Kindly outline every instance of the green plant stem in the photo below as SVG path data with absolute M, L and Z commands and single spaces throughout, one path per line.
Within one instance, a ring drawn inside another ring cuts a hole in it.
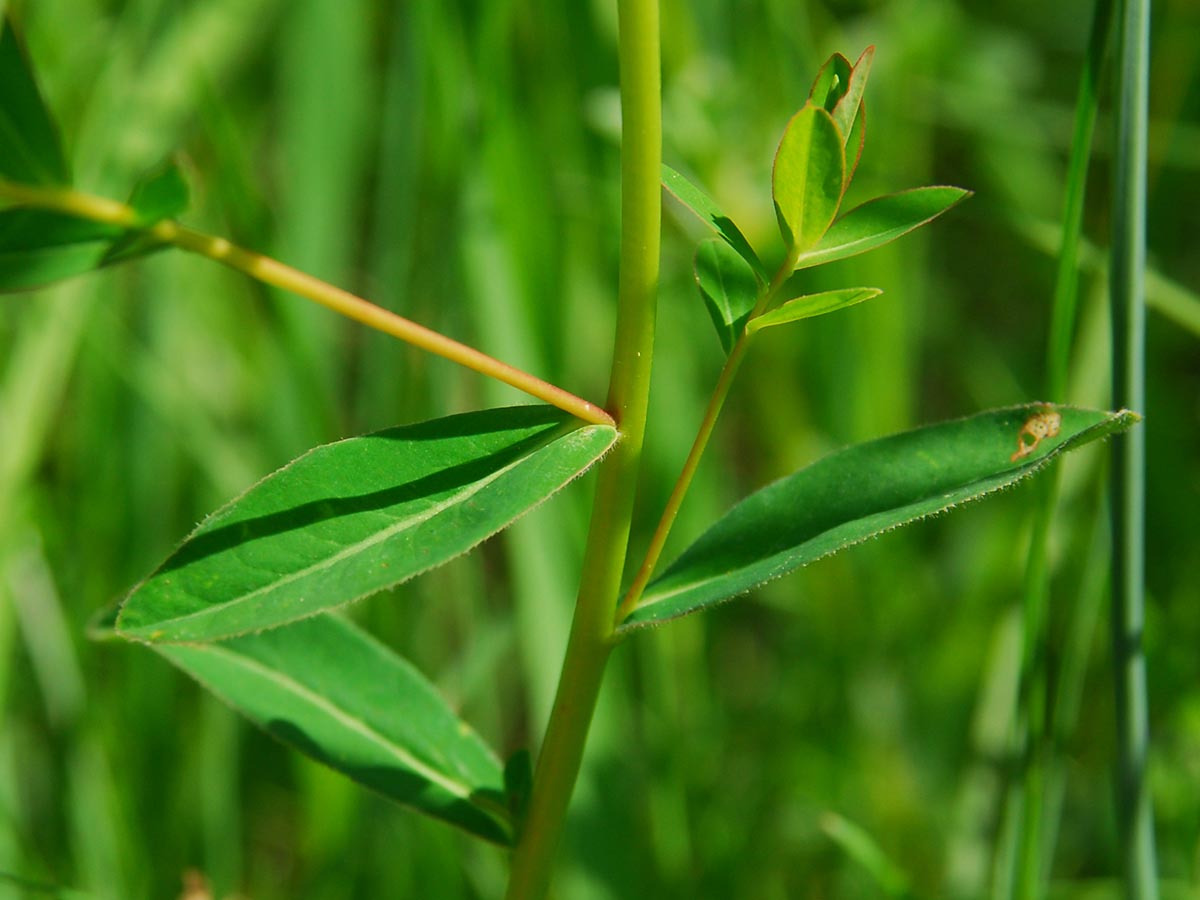
M 1048 772 L 1052 769 L 1053 735 L 1048 735 L 1047 612 L 1050 591 L 1049 536 L 1060 489 L 1061 469 L 1056 465 L 1036 488 L 1037 496 L 1023 589 L 1023 647 L 1017 746 L 1024 751 L 1024 778 L 1020 835 L 1015 861 L 1017 872 L 1014 884 L 1020 900 L 1039 900 L 1045 893 L 1050 845 L 1045 817 Z M 1098 107 L 1097 87 L 1103 66 L 1111 20 L 1112 0 L 1097 0 L 1076 103 L 1072 144 L 1068 170 L 1045 370 L 1045 400 L 1065 402 L 1078 292 L 1078 261 L 1086 192 L 1086 180 Z
M 34 206 L 114 226 L 142 230 L 159 241 L 205 257 L 239 271 L 259 281 L 303 297 L 365 325 L 516 388 L 592 424 L 613 425 L 615 421 L 605 410 L 537 377 L 294 268 L 269 257 L 242 248 L 225 239 L 202 233 L 165 219 L 145 228 L 132 207 L 111 200 L 63 188 L 40 188 L 16 184 L 0 179 L 0 196 L 23 205 Z
M 1144 618 L 1145 428 L 1136 428 L 1114 440 L 1112 478 L 1113 512 L 1113 639 L 1118 758 L 1118 812 L 1127 896 L 1133 900 L 1156 900 L 1158 893 L 1152 808 L 1146 775 L 1148 748 L 1148 705 L 1145 662 L 1142 644 Z M 1113 401 L 1116 406 L 1145 410 L 1145 314 L 1144 293 L 1150 0 L 1124 0 L 1120 19 L 1111 279 L 1113 354 Z
M 615 622 L 619 623 L 635 609 L 657 565 L 669 534 L 713 432 L 718 418 L 748 345 L 748 336 L 744 331 L 732 349 L 721 371 L 692 445 L 653 534 L 642 562 L 616 613 Z
M 659 9 L 657 0 L 619 0 L 619 51 L 622 110 L 622 225 L 617 324 L 608 405 L 616 413 L 621 433 L 619 444 L 601 465 L 576 609 L 555 701 L 535 772 L 527 816 L 518 833 L 506 896 L 509 900 L 540 900 L 548 890 L 554 858 L 577 777 L 604 670 L 613 642 L 613 610 L 623 574 L 646 423 L 655 327 L 661 221 L 660 173 L 661 161 L 661 126 Z
M 646 553 L 632 582 L 616 612 L 614 624 L 618 624 L 636 608 L 661 556 L 671 529 L 694 477 L 752 336 L 748 328 L 749 323 L 764 313 L 772 304 L 794 270 L 799 254 L 793 251 L 788 257 L 758 299 L 745 327 L 732 348 L 720 373 L 690 450 L 650 540 Z

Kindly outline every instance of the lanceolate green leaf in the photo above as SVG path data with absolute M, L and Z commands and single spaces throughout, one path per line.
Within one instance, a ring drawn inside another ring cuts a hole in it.
M 803 252 L 815 244 L 830 226 L 837 212 L 844 186 L 845 158 L 842 138 L 829 112 L 808 102 L 789 122 L 777 150 L 772 177 L 773 199 L 782 236 L 790 254 Z
M 825 314 L 866 301 L 880 295 L 882 291 L 876 288 L 846 288 L 797 297 L 766 313 L 750 321 L 747 327 L 749 334 L 763 329 Z
M 562 487 L 596 461 L 615 442 L 616 430 L 605 426 L 587 426 L 551 407 L 526 406 L 471 413 L 383 431 L 319 447 L 306 453 L 204 521 L 162 567 L 133 591 L 123 605 L 116 627 L 128 638 L 173 642 L 214 640 L 285 624 L 394 585 L 465 552 Z
M 7 16 L 0 19 L 0 177 L 19 183 L 39 185 L 67 185 L 70 181 L 70 175 L 52 119 L 41 97 L 27 57 Z
M 1041 404 L 1032 404 L 980 414 L 903 433 L 837 452 L 751 495 L 709 529 L 648 587 L 640 605 L 623 621 L 622 631 L 654 624 L 712 606 L 811 562 L 899 526 L 948 509 L 1010 485 L 1044 467 L 1050 459 L 1070 449 L 1132 426 L 1140 417 L 1130 412 L 1110 413 Z M 1044 436 L 1034 451 L 1014 461 L 1025 423 L 1054 412 L 1061 416 L 1057 434 Z
M 731 351 L 756 303 L 759 287 L 753 271 L 738 253 L 721 240 L 711 239 L 701 243 L 697 250 L 694 276 L 726 355 Z
M 158 651 L 273 736 L 392 799 L 459 826 L 490 841 L 509 844 L 511 837 L 502 765 L 473 730 L 451 710 L 429 682 L 408 663 L 355 626 L 330 613 L 277 629 L 220 642 L 194 645 L 158 645 Z
M 849 211 L 834 222 L 816 244 L 801 254 L 796 268 L 803 269 L 864 253 L 891 242 L 936 218 L 972 193 L 956 187 L 931 186 L 908 190 L 875 198 Z
M 716 233 L 746 261 L 763 280 L 769 279 L 769 274 L 748 241 L 732 220 L 722 212 L 715 202 L 702 190 L 676 171 L 664 164 L 661 168 L 663 185 L 666 190 Z

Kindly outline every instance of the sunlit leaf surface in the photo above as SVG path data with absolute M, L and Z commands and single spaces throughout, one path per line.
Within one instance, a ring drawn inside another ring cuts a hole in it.
M 584 425 L 551 407 L 525 406 L 470 413 L 387 430 L 312 449 L 204 521 L 168 560 L 127 598 L 116 625 L 126 637 L 152 641 L 212 640 L 285 624 L 392 586 L 467 551 L 566 484 L 595 462 L 614 442 L 617 432 L 612 427 Z

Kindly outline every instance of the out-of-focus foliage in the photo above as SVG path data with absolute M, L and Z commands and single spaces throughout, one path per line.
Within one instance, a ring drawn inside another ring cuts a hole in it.
M 186 869 L 203 870 L 217 892 L 254 898 L 495 897 L 504 878 L 504 854 L 412 814 L 308 762 L 247 725 L 149 653 L 85 640 L 86 622 L 164 558 L 200 517 L 310 446 L 378 428 L 518 400 L 513 393 L 181 253 L 160 255 L 0 305 L 0 870 L 116 900 L 176 896 Z M 178 148 L 189 164 L 195 224 L 260 248 L 597 400 L 604 395 L 613 311 L 617 222 L 615 18 L 612 3 L 212 0 L 12 0 L 81 188 L 114 196 Z M 1005 758 L 1020 642 L 1014 626 L 1032 492 L 1019 487 L 995 500 L 878 540 L 769 585 L 748 601 L 633 639 L 614 656 L 564 850 L 560 897 L 876 897 L 877 879 L 821 827 L 828 811 L 863 830 L 919 896 L 983 896 L 1011 761 Z M 779 0 L 665 2 L 666 161 L 705 187 L 772 267 L 782 258 L 770 190 L 773 147 L 825 57 L 875 44 L 865 153 L 844 208 L 907 185 L 960 183 L 977 194 L 947 217 L 885 249 L 812 272 L 805 293 L 865 283 L 886 291 L 872 303 L 758 336 L 672 539 L 682 548 L 740 497 L 838 446 L 988 407 L 1042 399 L 1105 407 L 1108 377 L 1102 284 L 1088 272 L 1069 396 L 1038 397 L 1054 261 L 1027 237 L 1031 226 L 1057 219 L 1075 85 L 1091 7 L 931 0 L 801 7 Z M 354 608 L 354 617 L 414 662 L 503 756 L 543 729 L 569 618 L 590 484 L 586 479 L 470 556 Z M 1178 896 L 1200 876 L 1200 621 L 1198 345 L 1175 321 L 1151 317 L 1149 340 L 1149 671 L 1161 869 Z M 1066 737 L 1055 896 L 1112 895 L 1111 724 L 1103 556 L 1092 549 L 1105 525 L 1094 488 L 1100 450 L 1069 461 L 1054 543 L 1053 647 L 1090 646 L 1075 695 L 1069 673 L 1055 680 L 1078 722 Z M 1200 93 L 1196 89 L 1200 24 L 1181 1 L 1157 8 L 1149 250 L 1158 272 L 1185 287 L 1200 284 Z M 642 533 L 653 527 L 722 359 L 693 283 L 694 223 L 669 211 Z M 1102 121 L 1086 234 L 1107 242 L 1107 138 Z M 22 895 L 0 880 L 0 900 Z

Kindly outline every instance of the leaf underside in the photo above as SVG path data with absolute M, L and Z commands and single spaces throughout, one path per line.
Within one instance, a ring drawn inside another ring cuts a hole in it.
M 749 496 L 709 529 L 648 587 L 640 605 L 621 623 L 621 632 L 652 625 L 718 604 L 813 561 L 890 530 L 1011 485 L 1039 470 L 1058 454 L 1132 426 L 1140 417 L 1128 411 L 1110 413 L 1043 404 L 1031 404 L 979 414 L 902 433 L 839 451 Z M 1053 410 L 1061 414 L 1061 430 L 1056 436 L 1043 438 L 1035 451 L 1019 461 L 1010 461 L 1026 421 Z
M 769 278 L 769 274 L 748 241 L 734 222 L 722 212 L 715 202 L 702 190 L 677 171 L 664 164 L 661 168 L 661 178 L 664 188 L 706 225 L 716 233 L 750 265 L 757 275 L 765 280 Z
M 352 624 L 333 614 L 322 614 L 282 628 L 221 642 L 191 645 L 156 645 L 158 652 L 276 738 L 391 799 L 458 826 L 489 841 L 508 845 L 512 839 L 504 797 L 504 776 L 499 761 L 476 733 L 451 710 L 435 689 L 415 668 Z
M 751 268 L 736 251 L 720 240 L 710 239 L 698 245 L 694 267 L 696 282 L 725 353 L 729 354 L 741 333 L 757 301 L 758 283 Z
M 121 635 L 139 640 L 176 642 L 215 640 L 286 624 L 392 586 L 467 551 L 561 488 L 595 462 L 616 440 L 615 428 L 583 424 L 552 407 L 526 406 L 470 413 L 396 428 L 315 448 L 264 480 L 204 521 L 171 557 L 128 596 L 116 624 Z

